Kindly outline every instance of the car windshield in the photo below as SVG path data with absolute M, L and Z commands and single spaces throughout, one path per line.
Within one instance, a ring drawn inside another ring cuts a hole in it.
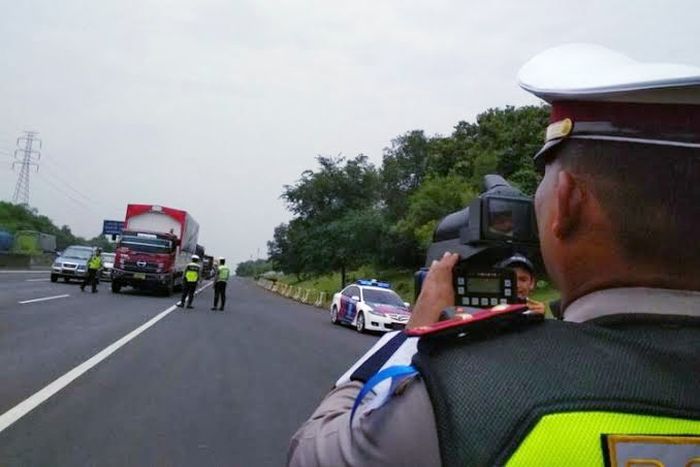
M 100 255 L 103 262 L 114 262 L 115 256 L 115 254 L 113 253 L 104 253 Z
M 90 258 L 92 253 L 91 249 L 80 248 L 68 247 L 63 254 L 63 258 L 78 259 L 82 259 L 86 260 Z
M 404 303 L 400 297 L 395 292 L 388 290 L 364 289 L 364 301 L 368 303 L 388 305 L 396 306 L 401 307 L 405 307 Z
M 132 250 L 150 253 L 170 253 L 171 249 L 171 242 L 168 240 L 155 238 L 136 236 L 123 236 L 120 242 L 120 246 L 127 247 Z

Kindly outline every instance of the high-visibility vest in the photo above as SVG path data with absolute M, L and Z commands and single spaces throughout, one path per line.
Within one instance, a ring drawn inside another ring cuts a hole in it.
M 102 261 L 100 256 L 92 256 L 89 261 L 88 264 L 88 268 L 92 270 L 96 270 L 101 268 L 102 264 Z
M 525 466 L 538 465 L 665 465 L 694 465 L 700 444 L 700 391 L 697 384 L 700 371 L 700 318 L 694 321 L 662 315 L 637 316 L 607 317 L 609 322 L 573 323 L 550 321 L 509 332 L 467 335 L 460 338 L 422 338 L 413 361 L 426 385 L 435 414 L 442 464 L 446 466 L 491 465 Z M 633 458 L 637 464 L 625 463 Z
M 185 270 L 184 278 L 186 282 L 197 282 L 199 279 L 200 271 L 200 267 L 198 263 L 193 262 L 188 264 Z
M 223 266 L 219 266 L 217 274 L 217 282 L 227 282 L 230 276 L 230 270 L 228 266 L 222 265 Z

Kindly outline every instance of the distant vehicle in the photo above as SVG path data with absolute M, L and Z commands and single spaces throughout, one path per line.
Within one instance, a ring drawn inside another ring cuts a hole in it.
M 206 279 L 212 279 L 215 273 L 216 269 L 216 265 L 213 256 L 204 255 L 202 261 L 202 277 Z
M 56 237 L 53 235 L 42 233 L 37 231 L 25 230 L 16 232 L 14 236 L 13 251 L 21 253 L 33 253 L 52 252 L 56 250 Z
M 10 233 L 4 230 L 0 230 L 0 251 L 10 251 L 14 242 L 14 236 Z
M 348 286 L 338 293 L 334 294 L 330 310 L 330 316 L 332 324 L 342 324 L 354 326 L 359 333 L 367 330 L 384 332 L 393 330 L 404 329 L 410 317 L 409 303 L 403 301 L 399 295 L 392 290 L 389 283 L 380 281 L 362 279 Z
M 53 263 L 50 277 L 52 282 L 57 282 L 58 278 L 63 278 L 66 283 L 73 279 L 83 280 L 87 275 L 87 264 L 94 251 L 92 246 L 73 245 L 66 248 L 60 256 Z
M 158 205 L 136 204 L 128 204 L 124 228 L 116 249 L 116 256 L 112 276 L 111 291 L 118 294 L 123 286 L 131 286 L 141 290 L 158 290 L 170 295 L 176 287 L 181 287 L 185 268 L 195 251 L 197 245 L 199 226 L 189 213 L 185 211 Z
M 100 275 L 100 280 L 107 281 L 111 281 L 111 277 L 113 266 L 114 266 L 114 262 L 116 255 L 115 253 L 104 253 L 104 251 L 101 255 L 102 263 L 102 269 Z

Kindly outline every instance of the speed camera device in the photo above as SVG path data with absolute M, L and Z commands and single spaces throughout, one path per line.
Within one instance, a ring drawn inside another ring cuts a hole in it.
M 489 308 L 496 305 L 519 303 L 515 273 L 512 269 L 493 267 L 503 260 L 516 254 L 520 254 L 530 259 L 537 271 L 542 269 L 534 208 L 532 198 L 524 194 L 499 175 L 485 175 L 484 180 L 485 190 L 464 209 L 449 214 L 440 221 L 433 234 L 433 241 L 428 250 L 425 267 L 415 273 L 416 298 L 420 292 L 423 280 L 433 260 L 439 260 L 445 252 L 458 253 L 461 258 L 453 271 L 453 284 L 455 292 L 455 305 L 479 308 Z

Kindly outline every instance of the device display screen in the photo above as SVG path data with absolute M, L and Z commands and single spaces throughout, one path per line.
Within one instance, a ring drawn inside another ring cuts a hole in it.
M 532 241 L 533 237 L 536 237 L 536 230 L 533 224 L 532 206 L 530 202 L 508 199 L 486 199 L 486 205 L 485 234 L 487 238 L 509 240 L 521 242 Z
M 494 278 L 474 277 L 468 277 L 466 281 L 466 288 L 469 294 L 501 294 L 501 278 L 499 277 Z

